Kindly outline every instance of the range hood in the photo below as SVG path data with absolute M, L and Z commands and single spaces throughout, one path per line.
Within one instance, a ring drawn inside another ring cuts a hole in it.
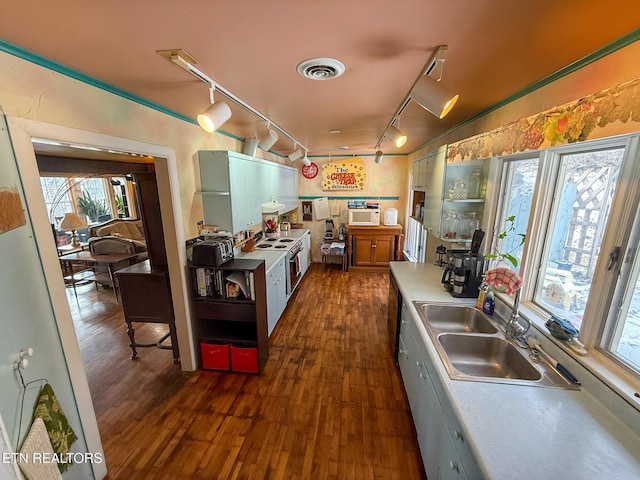
M 285 206 L 285 205 L 275 200 L 271 200 L 273 201 L 267 202 L 262 204 L 262 213 L 277 213 L 284 210 Z

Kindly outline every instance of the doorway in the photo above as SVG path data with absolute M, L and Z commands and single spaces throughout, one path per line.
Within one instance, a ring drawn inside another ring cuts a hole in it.
M 177 198 L 178 178 L 175 152 L 168 148 L 110 136 L 13 117 L 7 117 L 9 128 L 19 170 L 23 181 L 27 206 L 33 218 L 34 234 L 42 262 L 44 275 L 49 291 L 59 333 L 71 380 L 78 402 L 78 408 L 89 450 L 95 452 L 102 452 L 102 444 L 90 393 L 63 281 L 61 277 L 57 251 L 51 239 L 51 229 L 43 199 L 35 153 L 32 141 L 43 139 L 63 145 L 84 145 L 106 151 L 113 150 L 153 156 L 157 177 L 160 212 L 165 231 L 163 240 L 166 252 L 181 358 L 181 370 L 192 371 L 197 367 L 191 327 L 189 322 L 187 294 L 188 288 L 183 266 L 186 264 L 181 208 Z

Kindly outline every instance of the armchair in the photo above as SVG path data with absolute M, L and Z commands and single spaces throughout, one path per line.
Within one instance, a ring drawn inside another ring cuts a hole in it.
M 89 249 L 91 253 L 98 254 L 136 254 L 136 245 L 131 241 L 126 239 L 115 237 L 98 237 L 89 239 Z M 94 276 L 96 284 L 100 283 L 102 286 L 114 287 L 111 274 L 115 271 L 128 266 L 132 263 L 136 263 L 128 260 L 123 260 L 116 263 L 106 264 L 96 263 L 94 267 Z

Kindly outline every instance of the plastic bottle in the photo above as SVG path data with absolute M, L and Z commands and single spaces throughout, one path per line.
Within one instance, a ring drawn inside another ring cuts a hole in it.
M 483 303 L 483 312 L 488 315 L 491 316 L 493 315 L 495 307 L 495 299 L 493 291 L 489 289 L 485 295 L 485 297 Z
M 480 310 L 483 310 L 483 306 L 485 297 L 488 289 L 488 287 L 484 281 L 484 279 L 479 288 L 479 293 L 476 304 L 476 308 Z

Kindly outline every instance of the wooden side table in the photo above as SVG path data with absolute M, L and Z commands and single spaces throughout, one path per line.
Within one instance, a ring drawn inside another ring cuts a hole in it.
M 323 273 L 326 262 L 326 258 L 329 257 L 341 257 L 342 265 L 342 271 L 345 272 L 347 271 L 347 253 L 345 249 L 345 252 L 341 254 L 322 253 L 322 257 Z

